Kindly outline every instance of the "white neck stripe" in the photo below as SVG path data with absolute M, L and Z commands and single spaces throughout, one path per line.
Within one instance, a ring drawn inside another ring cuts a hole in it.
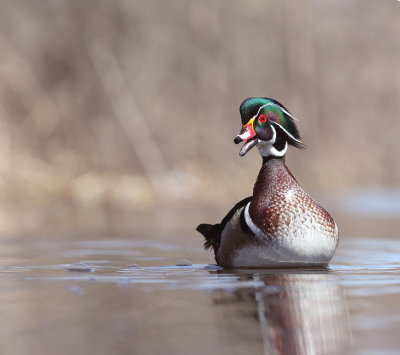
M 287 151 L 288 148 L 288 144 L 287 140 L 285 143 L 285 147 L 280 151 L 277 150 L 273 145 L 275 144 L 276 140 L 276 136 L 277 136 L 275 128 L 272 126 L 270 126 L 272 130 L 273 134 L 272 138 L 268 141 L 258 140 L 257 146 L 259 150 L 261 156 L 265 157 L 272 156 L 281 157 L 285 155 Z

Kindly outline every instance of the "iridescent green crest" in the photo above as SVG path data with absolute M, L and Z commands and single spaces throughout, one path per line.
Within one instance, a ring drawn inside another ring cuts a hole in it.
M 294 116 L 280 103 L 274 99 L 263 97 L 251 97 L 243 101 L 240 107 L 240 112 L 243 126 L 245 125 L 254 117 L 256 124 L 260 124 L 258 118 L 263 115 L 267 118 L 265 125 L 272 125 L 278 129 L 279 133 L 284 134 L 288 143 L 299 148 L 306 148 L 302 142 L 296 125 Z

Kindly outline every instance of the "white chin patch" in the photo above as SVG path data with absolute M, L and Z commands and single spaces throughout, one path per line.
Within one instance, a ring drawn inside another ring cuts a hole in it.
M 285 155 L 287 151 L 288 147 L 288 143 L 286 141 L 285 146 L 281 151 L 279 151 L 269 142 L 271 141 L 260 141 L 260 139 L 257 145 L 261 156 L 264 157 L 272 156 L 281 157 Z
M 288 143 L 286 142 L 285 141 L 285 146 L 282 150 L 278 151 L 273 145 L 275 144 L 276 140 L 276 131 L 275 129 L 272 125 L 271 128 L 273 132 L 273 137 L 268 141 L 258 140 L 257 146 L 262 157 L 266 157 L 270 156 L 281 157 L 285 155 L 287 151 L 288 147 Z

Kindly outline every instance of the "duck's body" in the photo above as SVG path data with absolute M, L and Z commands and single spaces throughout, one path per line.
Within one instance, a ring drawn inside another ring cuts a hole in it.
M 240 201 L 218 225 L 200 224 L 197 230 L 203 234 L 206 239 L 205 248 L 213 247 L 218 265 L 226 267 L 270 267 L 323 266 L 328 264 L 334 254 L 338 241 L 338 232 L 336 224 L 328 212 L 316 203 L 299 185 L 286 166 L 284 158 L 287 147 L 287 140 L 280 139 L 276 133 L 277 129 L 273 128 L 268 141 L 257 138 L 257 144 L 251 142 L 257 131 L 257 126 L 254 131 L 254 136 L 246 139 L 246 143 L 241 152 L 245 154 L 252 146 L 257 145 L 263 158 L 263 163 L 254 187 L 253 196 Z M 239 137 L 248 137 L 245 124 Z M 297 139 L 295 133 L 291 138 Z M 241 107 L 242 119 L 244 113 Z M 259 108 L 256 116 L 261 112 Z M 300 140 L 297 132 L 299 145 Z M 272 101 L 276 106 L 276 101 Z
M 254 189 L 254 196 L 245 200 L 236 207 L 232 215 L 220 229 L 219 247 L 216 253 L 216 260 L 218 264 L 228 267 L 246 267 L 313 266 L 326 265 L 332 257 L 337 244 L 337 227 L 331 216 L 308 195 L 299 185 L 286 166 L 282 158 L 272 158 L 264 160 Z

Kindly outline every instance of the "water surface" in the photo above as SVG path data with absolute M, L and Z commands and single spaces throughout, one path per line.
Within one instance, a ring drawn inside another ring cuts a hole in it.
M 224 270 L 208 263 L 213 259 L 194 242 L 164 242 L 148 240 L 48 241 L 33 242 L 4 240 L 0 256 L 1 283 L 0 288 L 0 354 L 11 354 L 236 354 L 398 354 L 400 347 L 400 257 L 400 241 L 384 239 L 343 238 L 329 269 L 253 270 Z

